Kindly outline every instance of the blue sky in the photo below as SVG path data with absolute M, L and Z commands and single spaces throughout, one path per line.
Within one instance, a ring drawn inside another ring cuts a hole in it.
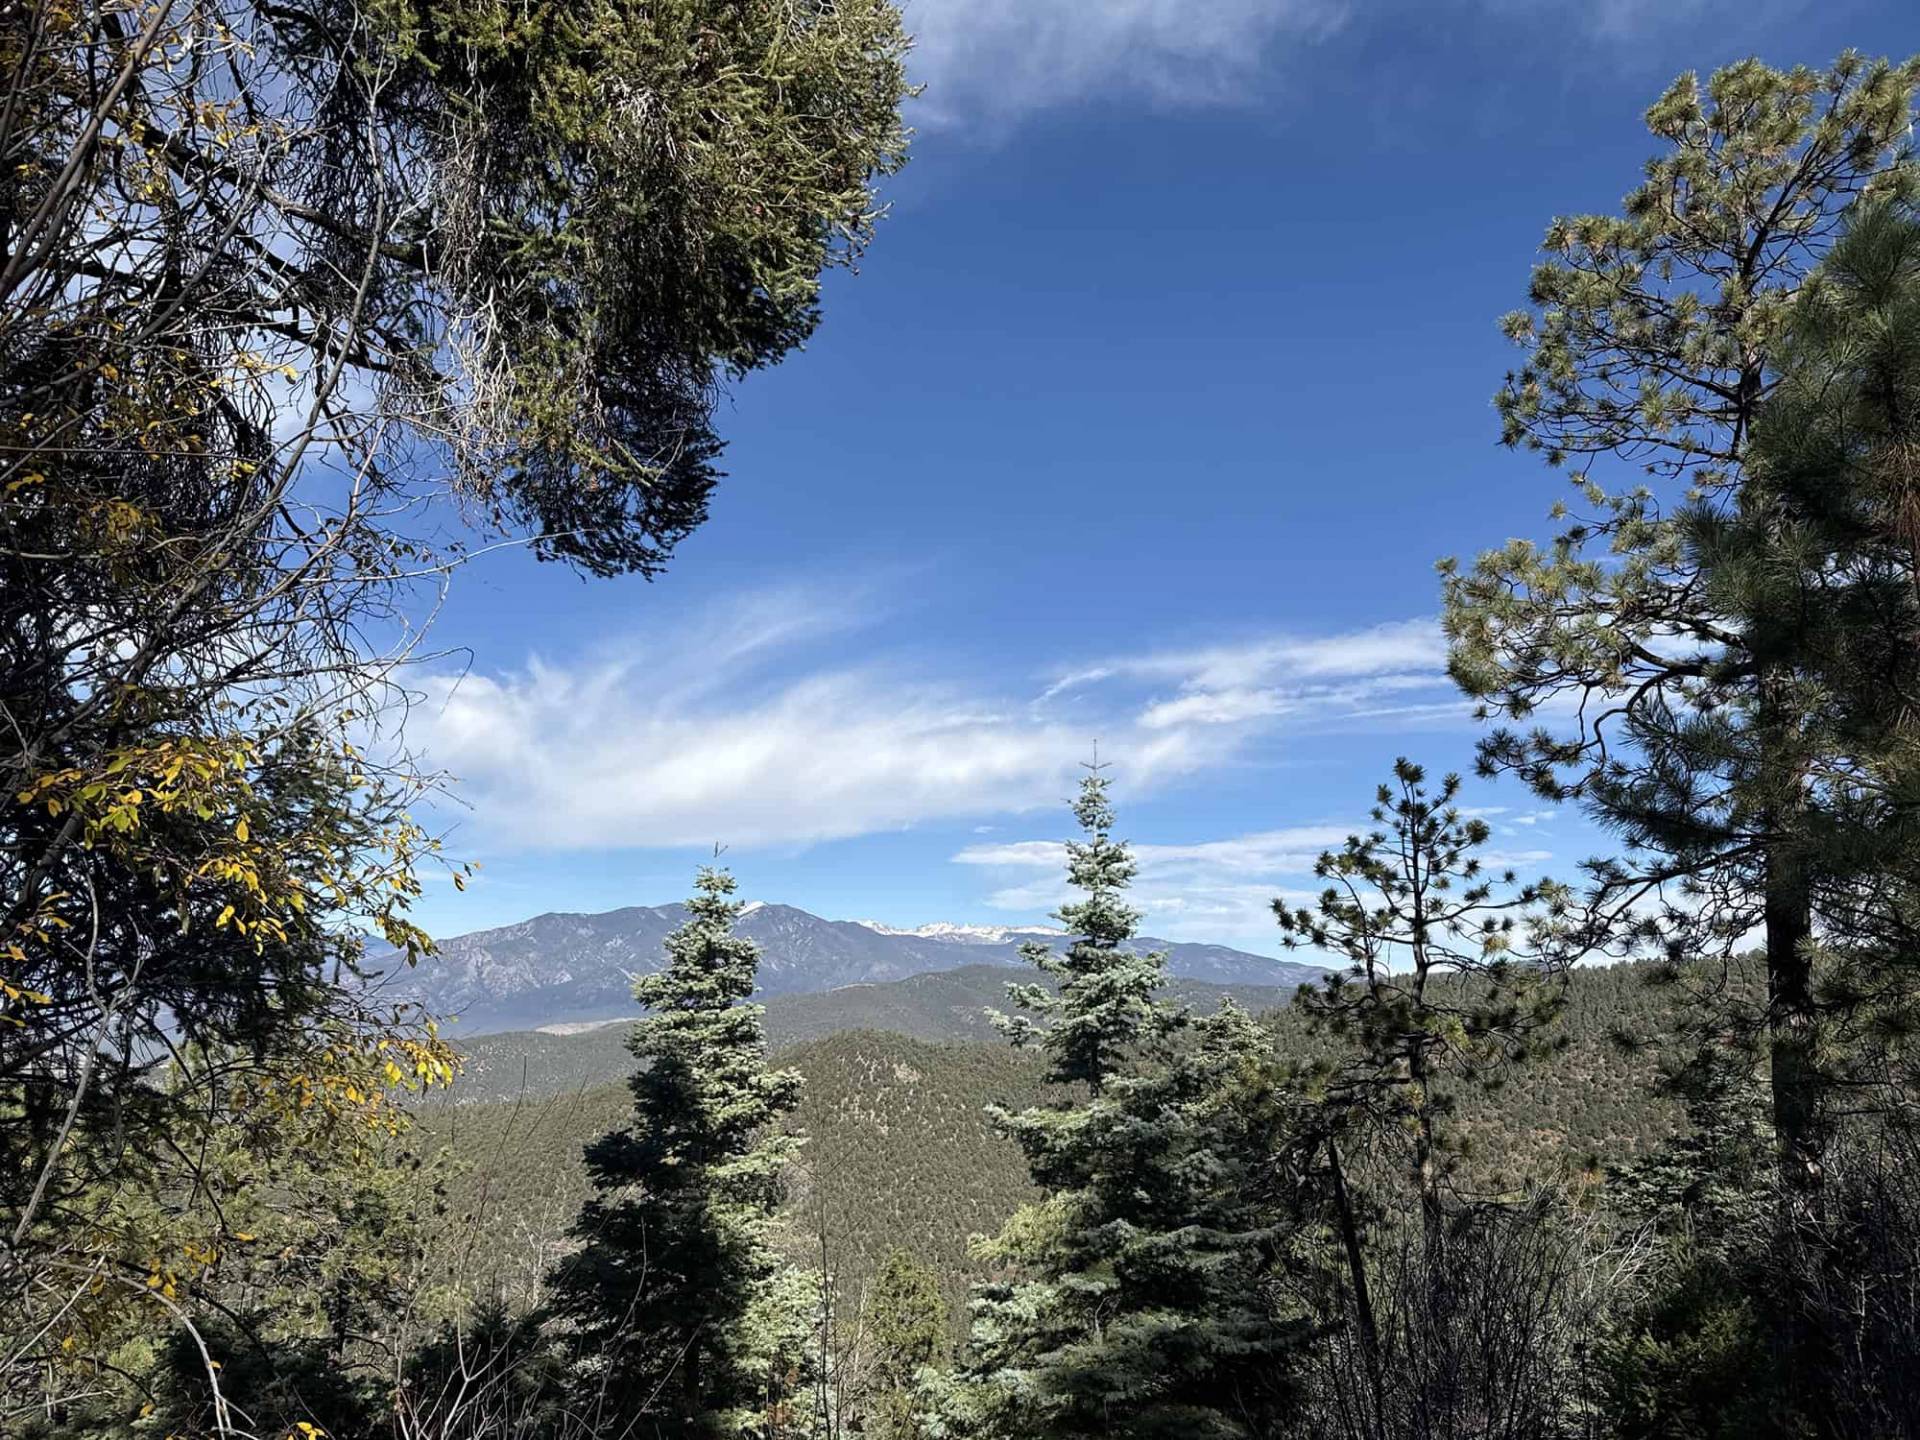
M 1511 358 L 1496 318 L 1522 302 L 1536 243 L 1553 214 L 1614 207 L 1651 149 L 1638 115 L 1675 74 L 1747 55 L 1820 65 L 1845 47 L 1896 55 L 1920 45 L 1909 4 L 1831 0 L 913 0 L 920 80 L 913 163 L 886 191 L 893 210 L 858 274 L 833 278 L 824 325 L 806 352 L 736 388 L 721 418 L 730 447 L 712 518 L 661 581 L 589 581 L 511 553 L 488 556 L 459 577 L 435 638 L 463 654 L 431 668 L 411 734 L 460 784 L 438 814 L 452 853 L 484 866 L 469 892 L 433 885 L 420 916 L 446 935 L 553 911 L 665 902 L 685 894 L 693 866 L 720 841 L 746 895 L 895 924 L 1038 920 L 1056 903 L 1065 796 L 1095 741 L 1112 765 L 1151 933 L 1277 951 L 1267 899 L 1307 888 L 1312 855 L 1354 827 L 1395 755 L 1468 770 L 1477 729 L 1441 674 L 1434 561 L 1541 531 L 1559 479 L 1498 447 L 1490 397 Z M 1548 814 L 1514 785 L 1472 785 L 1503 852 L 1525 871 L 1565 873 L 1604 844 L 1572 814 Z

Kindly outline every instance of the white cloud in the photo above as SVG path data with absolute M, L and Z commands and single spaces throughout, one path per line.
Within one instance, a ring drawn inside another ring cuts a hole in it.
M 1155 936 L 1172 940 L 1230 944 L 1258 951 L 1273 951 L 1280 941 L 1272 906 L 1277 898 L 1292 907 L 1311 907 L 1323 887 L 1312 871 L 1319 854 L 1340 848 L 1349 836 L 1369 825 L 1299 825 L 1186 845 L 1139 843 L 1131 846 L 1138 871 L 1128 900 L 1144 913 L 1143 930 Z M 1049 914 L 1073 896 L 1065 878 L 1066 846 L 1056 839 L 970 845 L 951 856 L 953 862 L 996 873 L 1004 883 L 990 893 L 986 903 L 995 909 L 1028 917 Z M 1544 850 L 1484 853 L 1485 864 L 1495 872 L 1510 868 L 1524 878 L 1536 877 L 1553 856 Z
M 1278 690 L 1233 689 L 1200 691 L 1169 700 L 1153 702 L 1141 715 L 1141 723 L 1152 730 L 1190 724 L 1221 725 L 1281 715 L 1293 707 L 1289 697 Z
M 1293 905 L 1310 904 L 1317 893 L 1311 871 L 1320 852 L 1341 846 L 1356 826 L 1312 825 L 1257 832 L 1227 839 L 1180 845 L 1141 843 L 1131 847 L 1139 870 L 1129 900 L 1146 914 L 1145 930 L 1161 938 L 1235 944 L 1268 952 L 1277 946 L 1279 933 L 1270 907 L 1277 897 Z M 1006 882 L 988 896 L 987 903 L 995 909 L 1029 916 L 1050 913 L 1072 896 L 1064 878 L 1065 848 L 1061 841 L 1034 840 L 968 846 L 951 857 L 956 863 L 999 872 Z
M 1271 94 L 1285 61 L 1344 31 L 1386 32 L 1404 28 L 1409 10 L 1431 8 L 1434 0 L 904 0 L 907 27 L 916 40 L 909 70 L 926 89 L 913 117 L 921 126 L 947 128 L 964 125 L 996 133 L 1038 111 L 1116 98 L 1185 107 L 1259 102 Z M 1489 24 L 1497 35 L 1524 21 L 1546 25 L 1557 40 L 1587 39 L 1636 48 L 1675 29 L 1738 15 L 1751 24 L 1760 15 L 1770 22 L 1807 8 L 1802 0 L 1452 0 L 1452 24 Z
M 537 659 L 518 673 L 439 678 L 428 682 L 408 733 L 427 763 L 451 774 L 484 839 L 494 845 L 556 849 L 807 842 L 896 829 L 934 819 L 994 816 L 1062 803 L 1096 732 L 1118 741 L 1116 774 L 1130 785 L 1145 786 L 1222 760 L 1236 738 L 1190 730 L 1143 731 L 1111 714 L 1099 729 L 1038 714 L 1023 701 L 872 666 L 792 670 L 804 643 L 853 628 L 872 607 L 791 590 L 768 593 L 671 632 L 671 640 L 634 642 L 568 665 Z
M 518 677 L 470 677 L 446 693 L 426 735 L 428 758 L 463 778 L 462 790 L 491 836 L 509 843 L 552 848 L 682 845 L 717 840 L 739 845 L 818 840 L 898 828 L 930 818 L 1021 811 L 1059 798 L 1087 741 L 1084 733 L 981 710 L 937 686 L 901 685 L 855 671 L 802 678 L 749 703 L 665 704 L 640 669 L 613 665 L 576 673 L 538 665 Z M 1136 769 L 1180 765 L 1179 746 L 1165 746 L 1140 759 Z
M 1433 708 L 1439 685 L 1430 622 L 1375 627 L 1348 635 L 1258 640 L 1240 646 L 1119 658 L 1024 699 L 1003 680 L 969 687 L 907 665 L 808 663 L 813 654 L 875 616 L 874 599 L 780 589 L 566 664 L 536 658 L 521 671 L 432 680 L 409 733 L 429 763 L 451 774 L 485 844 L 551 849 L 806 843 L 942 821 L 977 822 L 1063 804 L 1096 737 L 1124 790 L 1137 792 L 1242 760 L 1249 744 L 1278 726 L 1395 722 Z M 1187 858 L 1233 867 L 1221 850 L 1152 852 L 1163 871 Z M 1177 696 L 1147 693 L 1162 680 L 1177 682 Z M 1275 846 L 1280 832 L 1239 842 Z M 1396 673 L 1392 667 L 1418 662 L 1424 673 Z
M 1336 30 L 1348 15 L 1349 0 L 906 0 L 906 22 L 917 40 L 910 70 L 926 87 L 918 118 L 922 124 L 1004 123 L 1042 109 L 1120 94 L 1182 105 L 1221 103 L 1247 93 L 1266 59 L 1283 43 L 1308 44 Z
M 1288 635 L 1259 638 L 1238 643 L 1159 651 L 1118 659 L 1062 674 L 1046 692 L 1050 696 L 1119 676 L 1178 680 L 1200 690 L 1233 690 L 1281 676 L 1305 682 L 1367 676 L 1386 676 L 1396 672 L 1438 678 L 1444 670 L 1446 646 L 1439 622 L 1430 616 L 1378 624 L 1361 630 L 1321 636 Z
M 1137 722 L 1146 730 L 1245 725 L 1265 721 L 1422 724 L 1467 719 L 1471 709 L 1445 678 L 1445 642 L 1436 620 L 1421 617 L 1328 636 L 1291 635 L 1120 658 L 1065 673 L 1044 691 L 1043 701 L 1124 682 L 1175 687 L 1146 697 Z

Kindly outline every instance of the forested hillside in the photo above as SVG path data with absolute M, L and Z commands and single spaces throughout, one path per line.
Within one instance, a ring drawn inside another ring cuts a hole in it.
M 1039 1063 L 995 1038 L 942 1043 L 873 1025 L 874 1012 L 856 1001 L 836 1010 L 832 995 L 806 999 L 808 1020 L 826 1033 L 787 1044 L 778 1018 L 790 1001 L 768 1005 L 774 1064 L 796 1068 L 806 1080 L 794 1125 L 807 1138 L 784 1212 L 783 1242 L 802 1260 L 817 1260 L 823 1225 L 832 1262 L 854 1284 L 864 1283 L 890 1252 L 902 1248 L 931 1265 L 956 1308 L 977 1268 L 967 1258 L 968 1237 L 993 1233 L 1033 1192 L 1017 1149 L 989 1125 L 985 1107 L 1035 1104 L 1043 1092 Z M 450 1232 L 461 1246 L 458 1270 L 477 1298 L 498 1290 L 524 1300 L 564 1246 L 562 1236 L 587 1188 L 580 1152 L 588 1141 L 621 1122 L 630 1099 L 617 1079 L 632 1067 L 622 1026 L 579 1036 L 500 1035 L 473 1044 L 484 1056 L 423 1112 L 423 1140 L 446 1146 L 455 1165 Z M 1473 1188 L 1510 1193 L 1532 1178 L 1592 1174 L 1647 1153 L 1685 1129 L 1678 1106 L 1652 1090 L 1658 1067 L 1677 1058 L 1658 1038 L 1672 1028 L 1671 993 L 1649 986 L 1644 966 L 1582 968 L 1573 974 L 1565 1023 L 1566 1049 L 1490 1093 L 1467 1092 L 1455 1122 L 1456 1142 L 1472 1159 Z M 1005 1005 L 1005 971 L 985 968 L 926 977 L 897 986 L 949 1000 L 960 981 L 969 1003 Z M 1279 1054 L 1308 1057 L 1327 1049 L 1297 1014 L 1281 1008 L 1261 1015 Z M 526 1060 L 526 1091 L 518 1091 L 520 1057 Z M 1655 1042 L 1630 1048 L 1619 1042 L 1639 1036 Z M 904 1012 L 917 1025 L 928 1013 L 915 1007 Z
M 1041 1091 L 1035 1064 L 998 1042 L 934 1043 L 890 1033 L 853 1029 L 781 1050 L 775 1059 L 806 1079 L 794 1129 L 809 1138 L 791 1176 L 783 1243 L 800 1259 L 816 1261 L 823 1224 L 834 1265 L 863 1281 L 893 1248 L 906 1248 L 936 1267 L 955 1303 L 966 1293 L 968 1237 L 991 1231 L 1031 1194 L 1018 1154 L 985 1120 L 987 1104 L 1030 1104 Z M 625 1085 L 603 1081 L 590 1088 L 507 1102 L 434 1105 L 423 1112 L 423 1140 L 447 1146 L 456 1165 L 448 1233 L 459 1238 L 458 1271 L 481 1298 L 497 1289 L 524 1301 L 564 1247 L 561 1237 L 588 1189 L 581 1153 L 586 1143 L 621 1122 L 630 1102 Z
M 992 1039 L 996 1034 L 989 1013 L 1006 1007 L 1009 973 L 1005 967 L 980 965 L 915 976 L 896 982 L 849 986 L 822 993 L 774 996 L 765 1003 L 767 1042 L 777 1049 L 848 1030 L 865 1029 L 936 1041 Z M 599 1086 L 627 1076 L 635 1064 L 626 1042 L 632 1022 L 615 1022 L 572 1033 L 513 1031 L 461 1039 L 457 1046 L 463 1060 L 460 1078 L 449 1093 L 454 1103 L 467 1104 L 504 1099 L 543 1098 L 560 1092 Z M 1291 991 L 1269 986 L 1218 986 L 1191 979 L 1171 982 L 1168 992 L 1197 1009 L 1211 1013 L 1226 998 L 1253 1012 L 1277 1007 L 1291 997 Z

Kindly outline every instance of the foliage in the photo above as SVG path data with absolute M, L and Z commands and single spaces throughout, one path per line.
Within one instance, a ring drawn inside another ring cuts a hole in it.
M 1561 1410 L 1575 1254 L 1560 1234 L 1555 1207 L 1528 1196 L 1487 1200 L 1462 1187 L 1465 1152 L 1449 1128 L 1463 1093 L 1499 1089 L 1523 1066 L 1566 1045 L 1555 1029 L 1579 946 L 1566 918 L 1566 891 L 1548 880 L 1521 887 L 1512 873 L 1486 873 L 1480 853 L 1491 835 L 1486 822 L 1459 812 L 1457 775 L 1430 788 L 1422 768 L 1402 758 L 1376 796 L 1372 830 L 1319 857 L 1315 873 L 1328 884 L 1313 910 L 1273 905 L 1288 944 L 1338 954 L 1349 966 L 1297 994 L 1300 1022 L 1324 1043 L 1313 1059 L 1268 1067 L 1264 1107 L 1277 1117 L 1273 1164 L 1279 1197 L 1318 1223 L 1325 1240 L 1298 1265 L 1307 1308 L 1334 1317 L 1331 1336 L 1317 1351 L 1308 1411 L 1326 1432 L 1373 1439 L 1536 1432 Z
M 880 1440 L 916 1440 L 919 1433 L 920 1386 L 922 1372 L 939 1364 L 950 1352 L 949 1323 L 937 1276 L 929 1267 L 905 1250 L 891 1251 L 875 1277 L 865 1303 L 865 1338 L 873 1354 L 865 1430 Z
M 1329 884 L 1313 911 L 1273 906 L 1288 944 L 1342 956 L 1350 964 L 1317 987 L 1302 987 L 1297 1002 L 1308 1024 L 1340 1041 L 1340 1052 L 1303 1078 L 1325 1107 L 1327 1140 L 1351 1131 L 1360 1147 L 1399 1131 L 1411 1138 L 1411 1177 L 1430 1226 L 1440 1224 L 1449 1159 L 1441 1128 L 1453 1105 L 1448 1086 L 1498 1084 L 1513 1066 L 1547 1050 L 1573 955 L 1566 947 L 1564 890 L 1548 881 L 1519 887 L 1512 872 L 1489 876 L 1478 853 L 1491 835 L 1486 823 L 1458 811 L 1459 777 L 1449 775 L 1432 791 L 1421 768 L 1402 758 L 1377 794 L 1371 833 L 1350 836 L 1343 850 L 1320 855 L 1314 873 Z M 1449 977 L 1470 983 L 1436 986 Z
M 1126 846 L 1110 837 L 1114 817 L 1108 798 L 1109 781 L 1093 766 L 1073 806 L 1085 839 L 1067 842 L 1068 879 L 1086 898 L 1063 906 L 1056 918 L 1075 938 L 1062 957 L 1041 941 L 1022 945 L 1022 956 L 1056 984 L 1020 983 L 1007 988 L 1020 1012 L 995 1021 L 1016 1047 L 1037 1045 L 1048 1059 L 1046 1078 L 1056 1084 L 1084 1086 L 1097 1098 L 1112 1078 L 1185 1023 L 1185 1016 L 1157 999 L 1166 982 L 1162 956 L 1137 954 L 1125 945 L 1137 932 L 1139 915 L 1124 903 L 1123 894 L 1135 870 Z
M 1857 200 L 1912 193 L 1917 177 L 1907 141 L 1920 62 L 1891 65 L 1846 54 L 1825 74 L 1741 60 L 1701 83 L 1684 75 L 1646 114 L 1663 148 L 1619 215 L 1556 219 L 1531 285 L 1532 309 L 1509 317 L 1506 330 L 1526 355 L 1498 396 L 1505 440 L 1568 466 L 1584 515 L 1555 507 L 1562 528 L 1545 549 L 1517 539 L 1466 569 L 1443 565 L 1452 674 L 1502 725 L 1480 747 L 1483 770 L 1516 772 L 1544 796 L 1577 801 L 1620 836 L 1625 854 L 1593 865 L 1596 907 L 1618 944 L 1698 959 L 1728 956 L 1754 928 L 1764 925 L 1772 1002 L 1763 1014 L 1738 1018 L 1767 1032 L 1782 1170 L 1802 1189 L 1817 1188 L 1822 1163 L 1808 942 L 1816 926 L 1807 863 L 1813 849 L 1798 792 L 1807 759 L 1792 679 L 1704 575 L 1689 537 L 1702 514 L 1731 515 L 1742 507 L 1750 438 L 1770 396 L 1795 299 Z M 1568 723 L 1519 727 L 1549 703 Z
M 1917 995 L 1912 965 L 1911 705 L 1916 565 L 1908 503 L 1920 369 L 1914 339 L 1920 303 L 1920 228 L 1901 207 L 1879 204 L 1855 212 L 1845 235 L 1809 281 L 1781 349 L 1779 377 L 1754 433 L 1742 502 L 1728 514 L 1695 510 L 1690 531 L 1704 584 L 1791 688 L 1782 687 L 1801 754 L 1795 784 L 1805 838 L 1804 874 L 1821 927 L 1808 943 L 1811 1006 L 1801 1038 L 1806 1064 L 1836 1096 L 1807 1117 L 1818 1140 L 1818 1202 L 1793 1206 L 1789 1225 L 1769 1226 L 1770 1189 L 1753 1170 L 1750 1078 L 1737 1061 L 1698 1061 L 1695 1136 L 1663 1165 L 1629 1172 L 1670 1192 L 1685 1178 L 1675 1209 L 1689 1222 L 1665 1276 L 1623 1339 L 1615 1370 L 1624 1410 L 1653 1428 L 1692 1410 L 1684 1374 L 1707 1360 L 1694 1353 L 1687 1331 L 1709 1306 L 1708 1336 L 1740 1319 L 1733 1356 L 1747 1367 L 1725 1382 L 1764 1398 L 1765 1433 L 1903 1434 L 1916 1401 L 1890 1356 L 1910 1350 L 1915 1324 L 1908 1281 L 1920 1224 L 1898 1186 L 1887 1188 L 1888 1158 L 1910 1148 L 1900 1117 L 1911 1093 L 1910 1038 Z
M 1286 1357 L 1298 1335 L 1290 1319 L 1273 1314 L 1264 1282 L 1277 1237 L 1250 1197 L 1247 1149 L 1235 1145 L 1230 1080 L 1251 1063 L 1258 1032 L 1233 1006 L 1202 1023 L 1162 1000 L 1162 958 L 1126 950 L 1139 919 L 1121 897 L 1134 868 L 1125 844 L 1113 840 L 1107 778 L 1094 766 L 1082 786 L 1074 811 L 1087 838 L 1068 846 L 1068 876 L 1086 898 L 1062 907 L 1058 919 L 1076 937 L 1063 957 L 1036 946 L 1029 957 L 1060 986 L 1014 985 L 1009 993 L 1028 1013 L 1006 1023 L 1016 1042 L 1041 1048 L 1048 1080 L 1071 1089 L 1059 1102 L 996 1117 L 1021 1148 L 1042 1199 L 1020 1211 L 980 1254 L 1002 1273 L 977 1292 L 969 1342 L 962 1364 L 941 1395 L 934 1432 L 1002 1436 L 1265 1434 L 1287 1392 Z M 1169 1040 L 1182 1030 L 1198 1032 L 1178 1049 Z
M 1905 515 L 1913 373 L 1910 121 L 1920 62 L 1891 67 L 1846 56 L 1825 76 L 1743 62 L 1716 74 L 1704 93 L 1686 76 L 1647 116 L 1668 146 L 1620 217 L 1555 222 L 1534 286 L 1535 311 L 1508 324 L 1529 357 L 1500 396 L 1506 439 L 1570 464 L 1587 507 L 1545 551 L 1518 541 L 1446 576 L 1453 673 L 1488 713 L 1516 723 L 1550 701 L 1571 707 L 1572 725 L 1498 729 L 1481 747 L 1483 769 L 1516 771 L 1544 795 L 1575 799 L 1622 837 L 1625 854 L 1591 864 L 1595 917 L 1621 948 L 1652 947 L 1689 1000 L 1677 1089 L 1695 1112 L 1691 1133 L 1663 1153 L 1618 1169 L 1611 1192 L 1654 1227 L 1656 1264 L 1644 1290 L 1626 1296 L 1603 1355 L 1604 1397 L 1626 1434 L 1900 1434 L 1914 1405 L 1887 1356 L 1912 1332 L 1900 1274 L 1913 1245 L 1913 1217 L 1855 1167 L 1899 1138 L 1911 1000 L 1907 805 L 1913 553 Z M 1765 990 L 1735 983 L 1737 947 L 1762 932 Z M 1653 480 L 1628 486 L 1596 466 L 1643 465 Z M 1774 1149 L 1774 1179 L 1754 1168 L 1761 1143 Z
M 1750 1060 L 1719 1045 L 1703 1044 L 1662 1077 L 1662 1087 L 1684 1100 L 1688 1129 L 1645 1157 L 1615 1165 L 1608 1189 L 1613 1207 L 1631 1221 L 1649 1223 L 1658 1249 L 1657 1266 L 1642 1293 L 1629 1295 L 1597 1345 L 1598 1401 L 1622 1437 L 1681 1436 L 1695 1439 L 1763 1433 L 1763 1419 L 1779 1407 L 1770 1372 L 1764 1303 L 1748 1290 L 1746 1262 L 1769 1248 L 1768 1155 L 1771 1145 L 1763 1086 Z
M 1920 975 L 1911 962 L 1918 928 L 1913 797 L 1920 788 L 1920 753 L 1912 720 L 1920 683 L 1913 642 L 1920 629 L 1920 475 L 1914 461 L 1920 427 L 1920 225 L 1909 208 L 1882 203 L 1861 210 L 1807 286 L 1781 351 L 1779 379 L 1755 430 L 1744 502 L 1733 514 L 1695 513 L 1690 536 L 1705 585 L 1775 669 L 1793 678 L 1788 698 L 1801 761 L 1797 789 L 1806 835 L 1804 870 L 1820 930 L 1807 947 L 1813 952 L 1809 1060 L 1824 1080 L 1848 1086 L 1847 1110 L 1871 1103 L 1857 1086 L 1882 1087 L 1903 1077 L 1907 1040 L 1920 1016 Z
M 766 1068 L 759 1007 L 744 1003 L 756 987 L 757 947 L 731 932 L 739 908 L 730 874 L 704 868 L 684 926 L 669 938 L 667 966 L 636 981 L 635 996 L 651 1012 L 634 1026 L 630 1047 L 644 1066 L 631 1078 L 632 1121 L 589 1146 L 586 1164 L 595 1189 L 572 1229 L 582 1247 L 554 1268 L 546 1308 L 572 1364 L 571 1408 L 594 1432 L 698 1436 L 736 1433 L 782 1402 L 810 1316 L 797 1318 L 768 1232 L 796 1141 L 771 1129 L 796 1104 L 801 1080 L 795 1071 Z
M 275 426 L 310 407 L 334 413 L 356 439 L 360 462 L 422 442 L 444 453 L 463 487 L 502 518 L 530 523 L 543 551 L 600 571 L 655 570 L 703 515 L 716 447 L 707 423 L 715 367 L 751 370 L 793 349 L 817 322 L 820 270 L 859 253 L 878 214 L 870 182 L 900 163 L 903 34 L 883 0 L 801 5 L 574 0 L 526 13 L 486 0 L 386 0 L 362 10 L 333 0 L 266 6 L 247 0 L 173 0 L 161 6 L 39 7 L 8 30 L 6 67 L 23 72 L 1 141 L 12 247 L 0 281 L 20 436 L 67 453 L 98 436 L 120 452 L 89 472 L 140 515 L 123 463 L 144 453 L 255 477 L 295 465 L 308 444 L 275 454 Z M 69 496 L 78 478 L 66 463 L 36 484 Z M 117 226 L 100 245 L 88 226 L 103 215 Z
M 421 1156 L 396 1120 L 369 1127 L 358 1109 L 336 1109 L 319 1100 L 289 1105 L 271 1094 L 184 1120 L 169 1138 L 171 1147 L 194 1158 L 192 1187 L 167 1182 L 175 1166 L 134 1162 L 122 1185 L 66 1207 L 70 1223 L 85 1216 L 89 1239 L 42 1259 L 40 1274 L 59 1278 L 59 1310 L 29 1295 L 29 1311 L 50 1327 L 36 1356 L 44 1372 L 39 1422 L 47 1434 L 83 1436 L 142 1422 L 176 1435 L 286 1433 L 304 1421 L 340 1435 L 376 1425 L 398 1369 L 426 1326 L 458 1306 L 459 1298 L 428 1267 L 429 1237 L 443 1222 L 444 1165 Z M 201 1094 L 207 1078 L 176 1076 L 172 1084 Z M 199 1066 L 217 1075 L 223 1056 L 203 1056 Z M 377 1095 L 385 1079 L 366 1079 Z
M 656 573 L 705 512 L 718 446 L 709 422 L 719 378 L 778 360 L 814 327 L 822 269 L 857 256 L 879 212 L 872 183 L 900 163 L 903 35 L 886 0 L 797 5 L 570 1 L 523 11 L 489 2 L 53 1 L 0 18 L 0 235 L 0 869 L 0 1407 L 54 1413 L 138 1374 L 81 1334 L 52 1354 L 70 1315 L 111 1310 L 98 1335 L 209 1324 L 237 1262 L 220 1226 L 180 1198 L 235 1200 L 209 1158 L 246 1136 L 261 1184 L 331 1168 L 374 1185 L 361 1136 L 401 1122 L 395 1090 L 449 1080 L 452 1056 L 420 1016 L 370 1005 L 356 969 L 369 934 L 417 961 L 429 944 L 407 913 L 437 847 L 409 815 L 428 785 L 400 744 L 407 695 L 397 680 L 450 573 L 477 541 L 517 540 L 594 573 Z M 188 1243 L 195 1277 L 166 1280 Z

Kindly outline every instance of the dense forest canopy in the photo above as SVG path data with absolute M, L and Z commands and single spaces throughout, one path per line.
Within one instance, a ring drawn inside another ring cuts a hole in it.
M 1920 1205 L 1913 1038 L 1920 1025 L 1920 167 L 1910 146 L 1920 65 L 1845 55 L 1824 71 L 1744 61 L 1674 83 L 1645 114 L 1656 152 L 1618 213 L 1557 218 L 1507 333 L 1522 357 L 1496 394 L 1501 439 L 1573 480 L 1554 535 L 1441 564 L 1450 675 L 1487 721 L 1478 762 L 1593 820 L 1613 849 L 1554 879 L 1509 869 L 1457 777 L 1386 755 L 1369 819 L 1313 863 L 1317 893 L 1272 897 L 1273 940 L 1336 968 L 1270 1014 L 1176 985 L 1146 941 L 1114 767 L 1085 766 L 1054 935 L 1029 942 L 992 1042 L 938 1043 L 854 1027 L 911 997 L 793 1007 L 798 1047 L 770 1060 L 760 953 L 717 853 L 635 1000 L 620 1088 L 505 1100 L 495 1053 L 466 1089 L 439 1018 L 366 985 L 366 948 L 433 963 L 415 908 L 432 867 L 466 884 L 418 812 L 443 781 L 407 752 L 408 677 L 438 603 L 479 550 L 514 545 L 591 577 L 661 577 L 718 483 L 720 389 L 798 349 L 821 319 L 822 274 L 864 252 L 905 151 L 906 33 L 889 0 L 381 0 L 56 0 L 0 11 L 0 794 L 0 1436 L 455 1440 L 1093 1440 L 1612 1440 L 1920 1437 Z

